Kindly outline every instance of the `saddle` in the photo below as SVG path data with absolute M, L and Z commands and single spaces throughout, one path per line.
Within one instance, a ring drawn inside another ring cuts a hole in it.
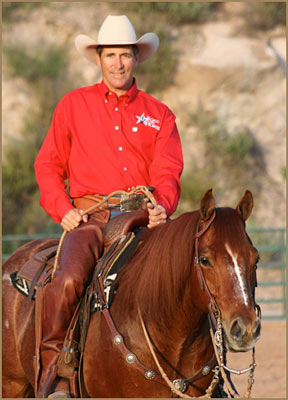
M 55 257 L 58 247 L 59 240 L 57 244 L 42 250 L 34 255 L 27 261 L 23 265 L 19 271 L 11 274 L 11 279 L 15 288 L 26 296 L 33 299 L 35 298 L 37 286 L 45 286 L 51 279 L 51 275 L 55 261 Z M 141 209 L 121 214 L 110 220 L 104 229 L 104 250 L 103 255 L 108 251 L 111 246 L 117 247 L 116 244 L 120 239 L 124 240 L 127 235 L 136 227 L 145 227 L 148 223 L 148 213 L 146 209 L 142 208 Z
M 81 359 L 85 343 L 91 312 L 100 310 L 104 307 L 109 308 L 113 300 L 117 286 L 116 279 L 119 272 L 123 265 L 131 259 L 137 247 L 143 236 L 143 233 L 148 222 L 148 212 L 145 208 L 121 214 L 112 219 L 106 226 L 104 230 L 104 251 L 102 256 L 97 262 L 94 272 L 93 278 L 75 312 L 67 332 L 62 351 L 58 361 L 58 375 L 70 380 L 76 396 L 77 392 L 75 381 L 75 372 L 81 364 Z M 19 271 L 11 274 L 11 280 L 15 288 L 29 298 L 35 300 L 36 298 L 35 316 L 35 320 L 41 320 L 40 300 L 43 286 L 50 282 L 58 246 L 53 241 L 54 245 L 44 249 L 34 255 L 23 265 Z M 36 354 L 41 339 L 36 335 Z M 39 296 L 36 297 L 36 293 L 39 288 Z M 137 227 L 137 233 L 132 231 Z M 35 371 L 37 375 L 38 366 Z

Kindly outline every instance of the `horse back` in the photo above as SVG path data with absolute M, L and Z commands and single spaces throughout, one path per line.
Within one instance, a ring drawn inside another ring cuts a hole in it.
M 48 238 L 46 239 L 40 239 L 29 242 L 25 244 L 20 247 L 15 251 L 4 261 L 2 269 L 2 277 L 4 278 L 5 274 L 9 274 L 19 270 L 27 260 L 37 253 L 48 247 L 56 245 L 60 242 L 58 238 Z
M 15 289 L 11 282 L 10 275 L 15 272 L 20 270 L 24 263 L 30 259 L 35 254 L 42 250 L 58 243 L 59 239 L 50 238 L 32 241 L 22 246 L 6 259 L 3 264 L 2 273 L 2 337 L 3 386 L 3 397 L 27 397 L 27 388 L 33 386 L 34 380 L 33 357 L 35 353 L 34 305 L 34 301 L 30 301 L 22 294 Z

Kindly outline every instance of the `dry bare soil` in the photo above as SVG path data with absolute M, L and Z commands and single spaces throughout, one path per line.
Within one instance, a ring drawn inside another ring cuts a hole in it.
M 285 321 L 277 321 L 265 322 L 262 322 L 262 330 L 261 337 L 256 345 L 256 362 L 257 366 L 255 372 L 255 381 L 252 390 L 252 397 L 261 399 L 266 398 L 287 398 L 286 387 L 286 325 Z M 239 369 L 248 367 L 252 357 L 251 352 L 247 353 L 229 353 L 228 358 L 228 366 Z M 244 395 L 247 385 L 247 374 L 237 377 L 233 377 L 233 381 L 241 397 Z

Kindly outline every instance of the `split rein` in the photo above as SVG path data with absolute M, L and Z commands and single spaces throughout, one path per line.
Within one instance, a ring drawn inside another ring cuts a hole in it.
M 139 185 L 141 186 L 132 187 L 132 189 L 129 193 L 123 190 L 118 190 L 113 192 L 108 195 L 96 204 L 85 210 L 80 214 L 81 216 L 82 217 L 95 210 L 95 209 L 100 207 L 105 203 L 112 197 L 118 195 L 125 196 L 129 198 L 139 192 L 142 192 L 155 208 L 157 204 L 153 195 L 146 186 Z M 51 276 L 51 280 L 53 280 L 56 270 L 57 270 L 59 257 L 63 242 L 68 231 L 64 230 L 64 231 L 60 239 L 57 251 Z
M 212 215 L 202 230 L 199 231 L 200 225 L 200 221 L 199 219 L 195 236 L 195 261 L 194 263 L 201 289 L 205 291 L 209 298 L 209 303 L 208 307 L 209 313 L 208 317 L 210 326 L 210 334 L 213 347 L 217 362 L 218 365 L 213 369 L 214 375 L 211 382 L 204 395 L 199 398 L 211 398 L 214 390 L 219 382 L 220 372 L 227 389 L 231 398 L 239 398 L 240 396 L 232 386 L 232 383 L 227 375 L 227 371 L 234 374 L 239 375 L 249 372 L 246 392 L 243 398 L 250 398 L 251 396 L 252 386 L 254 382 L 254 372 L 256 367 L 255 358 L 255 347 L 252 351 L 252 362 L 249 367 L 241 370 L 232 369 L 226 366 L 224 360 L 223 329 L 221 318 L 220 311 L 214 298 L 211 294 L 200 266 L 199 251 L 198 249 L 199 239 L 209 228 L 215 219 L 216 214 L 215 209 Z M 156 364 L 162 377 L 175 395 L 182 398 L 192 398 L 191 396 L 183 394 L 177 387 L 177 381 L 171 382 L 162 368 L 158 360 L 154 350 L 140 311 L 138 308 L 139 317 L 146 341 Z M 215 333 L 213 333 L 213 328 L 215 329 Z M 256 305 L 257 311 L 259 306 Z M 185 379 L 185 381 L 189 381 L 189 379 Z

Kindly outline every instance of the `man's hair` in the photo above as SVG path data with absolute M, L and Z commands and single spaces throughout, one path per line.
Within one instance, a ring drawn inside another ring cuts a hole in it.
M 131 45 L 134 58 L 136 58 L 137 54 L 139 53 L 139 49 L 138 49 L 137 45 L 133 44 L 135 45 Z M 100 58 L 101 58 L 102 53 L 104 48 L 104 46 L 101 46 L 101 45 L 96 48 L 96 52 L 97 52 Z

